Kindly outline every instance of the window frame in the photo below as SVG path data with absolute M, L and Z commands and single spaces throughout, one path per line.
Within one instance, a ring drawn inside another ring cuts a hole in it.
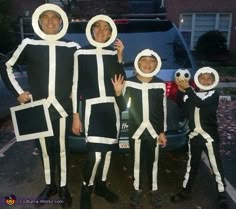
M 214 30 L 218 30 L 226 34 L 226 44 L 229 49 L 231 32 L 232 22 L 232 13 L 225 12 L 219 13 L 214 13 L 208 12 L 210 13 L 181 13 L 179 19 L 179 29 L 182 34 L 187 33 L 185 34 L 190 33 L 190 40 L 186 40 L 187 43 L 191 43 L 189 44 L 189 48 L 192 50 L 195 50 L 196 43 L 195 38 L 197 41 L 199 37 L 195 35 L 198 31 L 198 29 L 196 26 L 197 17 L 199 17 L 202 15 L 214 15 L 215 17 Z M 228 16 L 228 28 L 226 29 L 221 29 L 220 26 L 220 17 L 223 16 Z M 188 17 L 186 16 L 191 16 L 191 29 L 185 29 L 185 25 L 183 23 L 185 17 Z M 210 30 L 206 30 L 205 32 L 212 30 L 213 29 L 208 29 Z

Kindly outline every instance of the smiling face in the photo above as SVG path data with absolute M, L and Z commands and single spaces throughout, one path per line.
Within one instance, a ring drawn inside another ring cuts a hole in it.
M 153 56 L 143 56 L 139 59 L 138 64 L 138 66 L 140 70 L 144 73 L 152 73 L 156 68 L 158 63 L 156 58 Z
M 213 74 L 211 73 L 203 73 L 199 75 L 198 78 L 200 84 L 204 86 L 208 86 L 212 85 L 215 81 L 215 78 Z
M 60 29 L 62 22 L 61 18 L 59 14 L 53 11 L 44 11 L 40 16 L 39 22 L 42 30 L 45 34 L 52 35 L 54 35 L 58 33 Z
M 97 23 L 96 21 L 92 27 L 92 29 L 93 37 L 95 41 L 100 43 L 104 43 L 110 39 L 112 31 L 111 27 L 108 22 L 102 20 L 98 20 Z

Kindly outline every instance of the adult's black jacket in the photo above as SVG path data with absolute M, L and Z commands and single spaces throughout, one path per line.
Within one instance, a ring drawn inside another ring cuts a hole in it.
M 65 117 L 72 112 L 72 105 L 70 97 L 71 96 L 73 76 L 73 53 L 79 48 L 78 44 L 64 40 L 61 40 L 53 42 L 37 39 L 33 39 L 25 38 L 18 47 L 11 58 L 6 64 L 7 68 L 3 74 L 3 78 L 7 83 L 11 85 L 10 88 L 16 96 L 22 94 L 25 90 L 20 87 L 13 74 L 13 68 L 16 63 L 23 64 L 26 66 L 28 78 L 29 91 L 32 95 L 34 100 L 38 100 L 46 98 L 51 105 L 49 109 L 52 118 Z

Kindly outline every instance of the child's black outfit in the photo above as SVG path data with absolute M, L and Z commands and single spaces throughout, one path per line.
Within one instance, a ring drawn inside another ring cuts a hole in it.
M 148 188 L 151 193 L 155 193 L 158 189 L 157 179 L 158 173 L 158 168 L 159 146 L 157 142 L 158 135 L 166 130 L 166 111 L 165 82 L 154 76 L 150 82 L 146 83 L 141 81 L 135 76 L 127 79 L 124 91 L 124 99 L 126 104 L 131 103 L 128 108 L 129 114 L 129 127 L 130 149 L 132 161 L 134 182 L 133 185 L 135 190 L 130 199 L 133 203 L 138 205 L 141 200 L 141 192 L 145 187 L 146 182 L 143 176 L 147 177 L 148 183 Z M 121 97 L 118 97 L 118 101 L 121 102 Z
M 186 94 L 179 91 L 178 94 L 178 104 L 183 107 L 189 120 L 189 126 L 190 130 L 188 146 L 189 148 L 188 155 L 188 159 L 186 171 L 184 178 L 183 184 L 183 188 L 181 192 L 172 197 L 172 201 L 175 202 L 179 200 L 188 198 L 191 194 L 192 187 L 197 174 L 203 150 L 207 154 L 215 179 L 218 193 L 220 199 L 225 199 L 225 187 L 224 176 L 223 172 L 222 163 L 219 150 L 219 142 L 220 142 L 217 125 L 217 118 L 216 114 L 218 106 L 219 98 L 219 93 L 214 89 L 207 91 L 200 91 L 196 92 L 191 88 L 186 88 Z

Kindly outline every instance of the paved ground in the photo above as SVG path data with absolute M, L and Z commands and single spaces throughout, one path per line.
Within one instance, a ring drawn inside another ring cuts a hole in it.
M 1 183 L 0 194 L 0 208 L 23 209 L 35 209 L 33 202 L 38 194 L 44 187 L 44 179 L 41 161 L 39 156 L 33 156 L 31 153 L 34 147 L 33 143 L 30 140 L 29 142 L 17 143 L 8 150 L 4 158 L 0 158 L 0 179 Z M 163 153 L 160 155 L 159 174 L 159 197 L 162 201 L 163 209 L 218 209 L 215 201 L 216 195 L 214 188 L 215 186 L 212 180 L 213 177 L 207 168 L 202 162 L 201 171 L 198 176 L 194 188 L 194 198 L 179 204 L 174 204 L 169 201 L 170 197 L 180 188 L 186 163 L 186 154 L 182 152 L 183 153 Z M 108 186 L 119 195 L 120 199 L 117 204 L 109 204 L 100 197 L 93 195 L 93 209 L 129 209 L 128 203 L 129 195 L 132 190 L 132 182 L 127 169 L 128 156 L 126 155 L 114 154 L 112 159 L 110 172 L 108 178 Z M 71 209 L 79 209 L 79 204 L 81 180 L 81 170 L 85 158 L 85 154 L 77 154 L 73 153 L 70 155 L 69 172 L 69 180 L 68 184 L 73 198 L 73 203 Z M 58 205 L 59 197 L 55 195 L 48 204 L 44 205 L 41 209 L 58 209 L 61 207 Z M 7 206 L 5 203 L 5 197 L 9 196 L 12 194 L 16 196 L 17 203 L 11 206 Z M 143 200 L 143 209 L 151 209 L 148 203 L 148 194 L 146 193 Z M 236 205 L 230 201 L 231 209 L 235 209 Z
M 5 196 L 12 194 L 16 195 L 19 201 L 23 199 L 33 200 L 44 187 L 44 180 L 42 170 L 42 165 L 39 156 L 33 156 L 32 153 L 34 146 L 33 142 L 15 143 L 9 143 L 9 139 L 14 139 L 14 133 L 12 129 L 11 120 L 0 120 L 0 180 L 1 184 L 0 191 L 0 209 L 4 208 L 23 209 L 34 209 L 33 204 L 19 204 L 11 206 L 4 205 Z M 160 155 L 159 176 L 159 185 L 160 197 L 165 206 L 164 209 L 217 209 L 215 202 L 215 190 L 212 173 L 204 163 L 201 165 L 200 172 L 194 187 L 194 199 L 185 202 L 180 204 L 172 204 L 169 200 L 170 196 L 180 188 L 183 176 L 187 158 L 186 152 L 167 152 Z M 236 176 L 235 162 L 236 158 L 236 101 L 227 102 L 227 101 L 220 102 L 218 115 L 219 127 L 222 142 L 221 145 L 221 152 L 223 160 L 227 182 L 227 190 L 231 196 L 232 200 L 230 203 L 232 209 L 236 208 L 235 200 Z M 129 174 L 128 163 L 128 156 L 124 155 L 114 154 L 112 161 L 112 166 L 108 182 L 110 187 L 119 194 L 120 200 L 118 204 L 114 205 L 110 205 L 101 198 L 94 196 L 93 201 L 94 209 L 128 209 L 128 202 L 129 194 L 132 189 L 132 181 Z M 79 202 L 81 179 L 81 171 L 85 156 L 84 154 L 72 153 L 70 160 L 69 184 L 74 201 L 71 209 L 79 209 Z M 53 198 L 55 204 L 47 204 L 41 209 L 54 209 L 61 208 L 55 203 L 58 199 L 58 195 Z M 149 209 L 148 204 L 148 195 L 146 194 L 144 198 L 144 209 Z M 6 144 L 11 147 L 6 151 Z

